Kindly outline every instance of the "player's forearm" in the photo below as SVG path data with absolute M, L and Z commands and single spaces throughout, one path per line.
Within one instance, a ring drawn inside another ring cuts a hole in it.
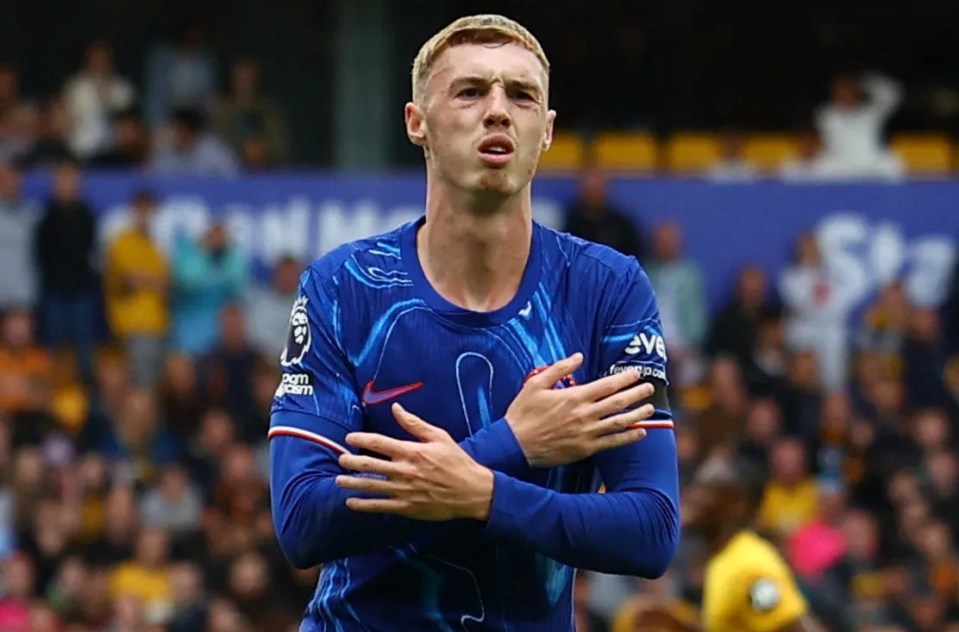
M 668 430 L 655 430 L 637 444 L 602 452 L 596 458 L 609 492 L 605 494 L 564 494 L 510 478 L 500 473 L 495 474 L 493 500 L 487 528 L 495 534 L 522 542 L 548 556 L 567 564 L 595 571 L 655 578 L 665 572 L 673 557 L 680 534 L 678 470 L 674 435 Z
M 529 468 L 526 457 L 509 424 L 505 419 L 501 418 L 463 441 L 459 442 L 459 446 L 465 451 L 478 463 L 496 472 L 500 472 L 512 476 L 518 476 Z
M 346 498 L 369 495 L 340 488 L 335 483 L 335 476 L 343 472 L 336 463 L 336 455 L 328 448 L 313 445 L 307 440 L 291 436 L 279 436 L 271 439 L 271 493 L 272 513 L 278 542 L 288 560 L 297 568 L 306 568 L 341 558 L 378 551 L 390 545 L 408 542 L 415 535 L 448 523 L 429 523 L 391 515 L 354 512 L 345 505 Z
M 564 494 L 510 478 L 500 473 L 495 473 L 493 502 L 487 527 L 492 534 L 521 542 L 558 561 L 575 567 L 601 572 L 654 578 L 663 574 L 672 560 L 679 537 L 679 516 L 676 502 L 658 491 L 649 489 L 624 491 L 602 494 Z

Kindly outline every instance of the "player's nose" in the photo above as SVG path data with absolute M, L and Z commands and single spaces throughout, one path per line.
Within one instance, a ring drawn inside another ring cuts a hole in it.
M 488 127 L 509 127 L 511 123 L 511 119 L 508 106 L 509 104 L 508 97 L 503 89 L 499 86 L 495 86 L 489 93 L 487 99 L 487 111 L 484 120 L 484 124 Z

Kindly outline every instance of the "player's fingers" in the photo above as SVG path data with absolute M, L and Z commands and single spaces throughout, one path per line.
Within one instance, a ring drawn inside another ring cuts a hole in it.
M 581 366 L 583 361 L 583 353 L 577 352 L 570 356 L 554 363 L 541 370 L 528 379 L 527 383 L 539 388 L 550 389 L 559 381 L 571 374 Z
M 650 418 L 654 414 L 655 410 L 654 406 L 650 404 L 646 404 L 637 408 L 626 411 L 600 420 L 595 427 L 595 434 L 598 436 L 622 431 L 628 429 L 645 420 Z
M 346 475 L 338 475 L 335 480 L 336 485 L 341 488 L 374 493 L 385 494 L 392 494 L 397 492 L 401 484 L 392 480 L 375 477 L 369 477 Z
M 345 454 L 340 456 L 338 461 L 341 467 L 347 470 L 369 474 L 377 474 L 390 477 L 405 477 L 405 471 L 403 466 L 395 462 L 368 456 L 349 454 Z
M 347 435 L 345 439 L 346 443 L 351 446 L 359 449 L 366 450 L 387 456 L 395 459 L 407 455 L 414 444 L 376 433 L 355 432 Z
M 605 398 L 626 388 L 638 381 L 642 377 L 640 371 L 636 370 L 625 370 L 618 373 L 601 378 L 589 383 L 573 387 L 569 391 L 585 401 L 596 401 Z
M 440 440 L 446 437 L 447 433 L 441 429 L 430 424 L 421 418 L 411 413 L 405 409 L 398 403 L 394 403 L 390 409 L 399 424 L 408 432 L 421 441 L 433 441 Z
M 590 415 L 601 418 L 626 409 L 650 397 L 654 394 L 655 388 L 653 384 L 649 383 L 640 383 L 622 391 L 614 393 L 598 401 L 590 406 L 588 410 Z
M 389 513 L 402 514 L 410 511 L 412 505 L 407 501 L 391 499 L 348 498 L 346 502 L 347 507 L 354 511 L 372 513 Z
M 638 442 L 646 437 L 647 431 L 643 428 L 636 428 L 625 431 L 610 434 L 597 438 L 594 444 L 597 452 L 620 447 Z

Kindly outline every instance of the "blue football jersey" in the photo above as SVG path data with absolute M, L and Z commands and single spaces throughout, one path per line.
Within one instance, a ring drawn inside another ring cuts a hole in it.
M 306 611 L 302 631 L 491 630 L 571 632 L 574 567 L 632 573 L 649 559 L 670 559 L 678 530 L 678 482 L 671 414 L 665 396 L 667 353 L 653 291 L 636 259 L 534 223 L 529 260 L 516 296 L 503 308 L 481 314 L 461 309 L 438 294 L 424 276 L 416 251 L 416 234 L 424 217 L 389 233 L 347 244 L 312 263 L 303 274 L 291 316 L 288 340 L 280 359 L 282 377 L 275 396 L 270 430 L 274 516 L 283 549 L 299 565 L 324 564 L 316 592 Z M 416 440 L 401 429 L 389 409 L 393 401 L 447 432 L 497 477 L 489 521 L 421 522 L 395 516 L 353 513 L 342 502 L 350 494 L 331 485 L 339 454 L 352 450 L 343 439 L 351 431 L 374 432 L 406 440 Z M 557 388 L 626 370 L 637 370 L 657 385 L 656 411 L 645 440 L 558 468 L 531 468 L 502 416 L 531 374 L 578 351 L 586 356 L 582 367 Z M 610 492 L 596 494 L 602 482 Z M 665 546 L 665 558 L 653 548 Z

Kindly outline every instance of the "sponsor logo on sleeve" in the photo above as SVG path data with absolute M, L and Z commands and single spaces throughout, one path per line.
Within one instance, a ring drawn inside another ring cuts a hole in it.
M 284 373 L 281 378 L 281 381 L 275 394 L 278 398 L 285 395 L 310 396 L 314 395 L 314 389 L 311 375 L 304 373 Z
M 291 313 L 286 344 L 280 359 L 281 365 L 287 367 L 300 364 L 311 345 L 311 334 L 307 310 L 308 297 L 302 296 L 295 300 Z
M 652 359 L 659 358 L 662 362 L 667 360 L 666 348 L 665 341 L 662 334 L 650 328 L 635 335 L 631 340 L 625 349 L 625 353 L 632 356 L 640 355 L 641 354 Z
M 774 580 L 767 578 L 761 578 L 752 585 L 749 592 L 749 596 L 751 607 L 758 612 L 767 612 L 772 610 L 777 607 L 780 602 L 781 597 L 779 588 Z
M 626 361 L 615 363 L 608 368 L 607 375 L 612 375 L 629 371 L 638 371 L 643 379 L 657 379 L 666 382 L 666 372 L 662 367 Z

